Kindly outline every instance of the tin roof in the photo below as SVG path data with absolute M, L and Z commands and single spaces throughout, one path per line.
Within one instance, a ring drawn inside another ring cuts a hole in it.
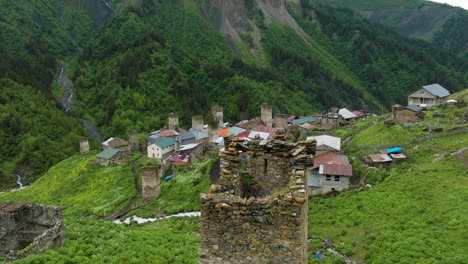
M 390 154 L 390 156 L 394 159 L 406 159 L 406 156 L 404 154 L 400 153 L 401 154 Z
M 298 119 L 292 120 L 293 123 L 302 124 L 309 122 L 315 122 L 316 120 L 315 118 L 308 116 L 310 117 L 306 117 Z
M 169 161 L 174 162 L 189 162 L 189 158 L 190 158 L 189 156 L 181 155 L 175 155 L 169 159 L 171 160 Z
M 348 165 L 349 161 L 347 156 L 339 153 L 333 152 L 326 152 L 326 153 L 316 156 L 314 160 L 314 164 L 313 169 L 317 168 L 322 164 L 335 164 Z
M 315 126 L 308 123 L 305 123 L 299 126 L 301 127 L 308 130 L 313 129 Z
M 112 148 L 114 148 L 123 147 L 128 145 L 128 142 L 120 138 L 116 137 L 117 138 L 110 138 L 104 142 L 103 141 L 102 145 L 109 146 Z
M 326 135 L 322 135 L 320 136 L 313 136 L 307 137 L 306 141 L 309 141 L 315 139 L 317 142 L 317 147 L 324 146 L 328 146 L 339 151 L 341 146 L 341 140 L 340 138 Z
M 371 162 L 377 163 L 381 163 L 390 162 L 393 160 L 386 154 L 372 154 L 367 156 L 373 161 Z
M 446 89 L 437 83 L 429 85 L 423 86 L 421 87 L 425 89 L 425 90 L 429 92 L 433 95 L 439 97 L 445 97 L 450 95 L 450 92 Z
M 98 158 L 109 159 L 111 158 L 119 152 L 122 150 L 116 149 L 106 149 L 95 156 Z
M 192 149 L 199 145 L 201 143 L 190 143 L 192 144 L 181 145 L 179 151 L 183 151 Z
M 348 164 L 349 165 L 333 164 L 321 164 L 319 168 L 319 174 L 324 175 L 328 175 L 347 176 L 352 176 L 352 166 Z
M 347 119 L 356 118 L 357 116 L 347 109 L 345 108 L 343 108 L 339 110 L 338 113 L 340 115 L 345 119 Z
M 255 138 L 256 134 L 257 135 L 261 138 L 266 140 L 267 139 L 269 138 L 270 134 L 270 133 L 255 131 L 251 131 L 248 137 L 251 138 Z
M 241 133 L 247 130 L 244 129 L 236 126 L 234 126 L 232 127 L 224 128 L 224 129 L 220 131 L 220 136 L 226 136 L 231 135 L 236 136 Z
M 174 130 L 162 130 L 157 133 L 159 134 L 166 137 L 177 136 L 179 133 Z
M 195 139 L 195 135 L 194 134 L 190 132 L 190 133 L 179 134 L 178 137 L 181 140 Z
M 405 107 L 401 107 L 400 109 L 408 109 L 415 112 L 422 111 L 420 110 L 424 109 L 416 105 L 409 105 Z
M 164 138 L 160 140 L 155 142 L 154 144 L 160 148 L 165 148 L 167 147 L 175 144 L 175 142 L 172 138 L 168 137 Z
M 402 153 L 403 149 L 402 151 L 402 148 L 398 147 L 393 147 L 395 148 L 390 148 L 386 149 L 386 151 L 388 154 L 393 153 Z

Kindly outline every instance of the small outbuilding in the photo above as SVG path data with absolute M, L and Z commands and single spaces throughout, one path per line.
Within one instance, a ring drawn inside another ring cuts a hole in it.
M 105 150 L 96 155 L 96 163 L 102 166 L 108 166 L 112 164 L 126 165 L 128 162 L 127 160 L 133 155 L 125 151 L 123 151 L 119 149 L 105 149 Z
M 424 115 L 423 108 L 414 105 L 410 105 L 405 107 L 400 107 L 394 110 L 394 118 L 396 122 L 401 122 L 399 123 L 408 122 L 416 122 L 420 121 L 424 119 Z

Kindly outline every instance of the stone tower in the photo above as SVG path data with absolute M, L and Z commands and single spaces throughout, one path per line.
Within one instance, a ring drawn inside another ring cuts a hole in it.
M 131 152 L 135 151 L 139 151 L 139 135 L 137 131 L 133 130 L 129 130 L 128 133 L 128 151 Z
M 261 119 L 264 124 L 269 128 L 273 127 L 272 126 L 272 105 L 267 103 L 263 103 L 261 106 Z
M 281 135 L 277 134 L 276 139 L 265 143 L 255 139 L 247 143 L 240 139 L 224 140 L 231 143 L 219 155 L 221 159 L 221 169 L 219 185 L 213 185 L 208 194 L 201 194 L 201 235 L 200 264 L 217 263 L 235 264 L 268 263 L 288 263 L 307 264 L 307 211 L 308 205 L 307 182 L 307 167 L 312 165 L 316 149 L 316 141 L 291 144 L 281 140 Z
M 179 127 L 179 116 L 175 113 L 169 113 L 168 118 L 168 128 L 174 130 L 178 129 Z
M 198 132 L 203 130 L 204 124 L 203 116 L 193 116 L 192 119 L 192 127 L 193 131 L 198 131 Z
M 218 129 L 222 129 L 224 123 L 223 120 L 223 107 L 218 106 L 214 106 L 213 108 L 212 106 L 212 116 L 214 121 L 218 124 L 217 127 Z
M 211 114 L 213 119 L 212 124 L 209 124 L 208 129 L 209 139 L 210 143 L 214 140 L 219 137 L 219 133 L 223 128 L 223 108 L 219 106 L 213 106 L 212 109 Z
M 81 138 L 80 141 L 80 154 L 85 154 L 89 153 L 90 149 L 89 142 L 88 138 Z
M 284 114 L 275 114 L 274 118 L 275 122 L 275 127 L 278 128 L 286 128 L 287 126 L 287 120 L 288 116 Z
M 142 189 L 143 199 L 147 201 L 157 199 L 160 195 L 160 178 L 158 172 L 158 168 L 156 167 L 143 167 L 141 171 L 142 179 Z

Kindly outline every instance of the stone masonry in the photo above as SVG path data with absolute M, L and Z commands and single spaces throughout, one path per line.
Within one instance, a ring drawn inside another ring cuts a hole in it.
M 213 185 L 208 194 L 201 194 L 201 247 L 199 263 L 204 264 L 224 263 L 228 264 L 259 263 L 286 263 L 303 264 L 307 263 L 307 212 L 308 204 L 306 168 L 312 165 L 316 148 L 316 142 L 287 143 L 282 140 L 283 136 L 278 134 L 273 141 L 262 141 L 258 138 L 248 142 L 239 138 L 225 139 L 229 144 L 224 151 L 220 152 L 221 174 L 217 185 Z
M 288 115 L 284 114 L 275 114 L 274 119 L 275 123 L 275 127 L 278 128 L 285 128 L 287 127 L 288 119 L 287 121 Z
M 267 103 L 263 103 L 261 106 L 261 118 L 263 123 L 269 128 L 273 127 L 272 126 L 272 105 Z
M 179 116 L 175 113 L 169 113 L 168 118 L 168 129 L 177 130 L 179 127 Z
M 20 203 L 0 203 L 0 256 L 5 256 L 7 261 L 13 261 L 42 251 L 54 246 L 58 246 L 62 244 L 64 240 L 64 223 L 61 208 L 53 206 L 41 205 L 25 202 Z
M 193 116 L 192 119 L 192 127 L 193 131 L 202 131 L 204 127 L 204 123 L 203 116 Z
M 135 151 L 139 151 L 139 135 L 137 131 L 133 130 L 129 130 L 128 133 L 128 151 L 131 152 Z
M 88 138 L 81 138 L 80 141 L 80 154 L 85 154 L 89 153 L 90 149 Z
M 143 199 L 147 201 L 157 199 L 160 195 L 160 178 L 157 167 L 143 167 L 141 172 L 142 176 L 142 189 Z

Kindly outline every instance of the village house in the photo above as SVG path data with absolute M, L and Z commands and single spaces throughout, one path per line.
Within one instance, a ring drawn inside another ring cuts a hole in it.
M 450 95 L 450 92 L 439 84 L 435 83 L 430 85 L 423 86 L 416 91 L 412 93 L 408 97 L 408 105 L 416 105 L 430 107 L 437 106 L 445 102 Z
M 311 136 L 306 138 L 306 141 L 316 140 L 317 144 L 317 155 L 324 154 L 322 153 L 329 152 L 339 152 L 341 149 L 341 140 L 339 137 L 335 137 L 326 135 L 323 135 L 319 136 Z
M 358 116 L 354 114 L 349 110 L 345 108 L 343 108 L 339 110 L 338 113 L 345 121 L 351 121 L 357 119 Z
M 165 137 L 151 144 L 147 147 L 148 157 L 149 158 L 154 158 L 161 159 L 165 157 L 167 155 L 175 151 L 176 147 L 176 145 L 174 139 L 170 137 Z
M 397 122 L 403 123 L 404 122 L 416 122 L 420 121 L 424 119 L 424 115 L 423 108 L 419 107 L 415 105 L 408 105 L 410 106 L 394 108 L 393 111 L 393 119 Z
M 128 142 L 122 139 L 117 137 L 115 138 L 111 137 L 102 143 L 103 149 L 114 149 L 127 150 L 128 146 Z
M 193 133 L 189 132 L 188 133 L 180 134 L 177 137 L 177 138 L 179 145 L 183 145 L 193 143 L 196 139 L 195 135 Z
M 105 150 L 96 155 L 96 163 L 100 165 L 101 166 L 108 166 L 112 164 L 126 165 L 128 162 L 127 160 L 133 155 L 125 151 L 123 151 L 119 149 L 105 149 Z
M 325 114 L 321 116 L 320 115 L 319 123 L 321 128 L 324 129 L 328 129 L 326 130 L 333 129 L 339 127 L 341 120 L 343 120 L 341 116 L 336 113 L 333 113 L 329 112 Z
M 336 152 L 328 152 L 316 156 L 314 160 L 314 166 L 308 169 L 308 191 L 309 195 L 313 195 L 326 193 L 334 191 L 340 191 L 349 188 L 350 178 L 352 175 L 352 167 L 349 163 L 347 156 Z

